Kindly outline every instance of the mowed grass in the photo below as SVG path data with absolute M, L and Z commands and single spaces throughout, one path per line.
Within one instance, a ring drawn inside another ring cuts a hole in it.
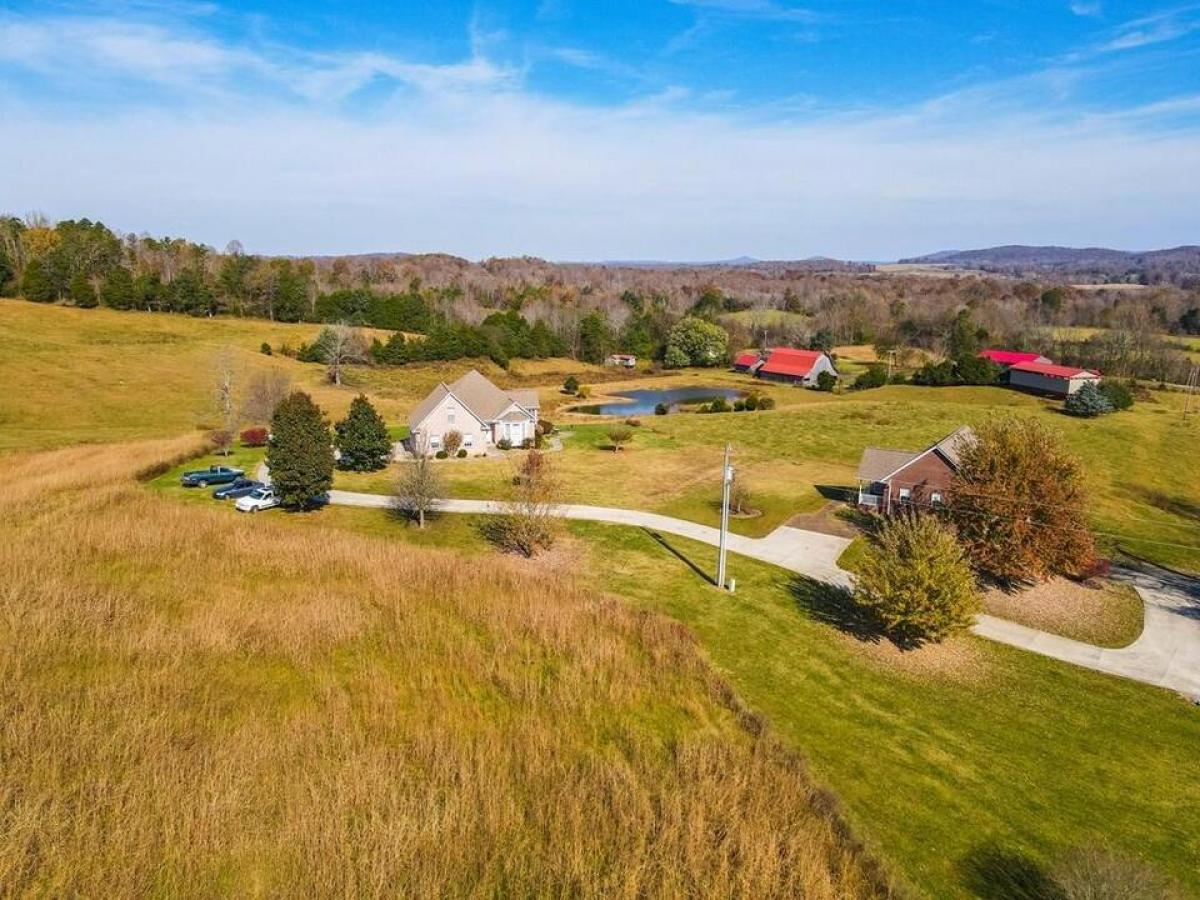
M 1200 714 L 1176 695 L 970 637 L 908 655 L 851 637 L 823 620 L 838 616 L 822 592 L 764 564 L 733 555 L 729 567 L 739 586 L 735 595 L 719 592 L 642 530 L 575 522 L 570 529 L 589 543 L 593 572 L 605 587 L 643 609 L 670 614 L 693 629 L 713 663 L 790 744 L 805 753 L 814 771 L 843 797 L 854 825 L 885 858 L 894 862 L 919 896 L 1026 896 L 1004 880 L 1046 870 L 1073 847 L 1098 846 L 1148 863 L 1184 884 L 1188 896 L 1200 890 L 1200 767 L 1195 766 L 1195 748 L 1200 745 Z M 714 548 L 666 536 L 675 551 L 709 572 L 714 565 Z
M 538 567 L 489 556 L 485 566 L 464 565 L 461 555 L 380 538 L 376 529 L 396 525 L 382 513 L 240 516 L 216 504 L 182 503 L 134 484 L 133 475 L 168 471 L 197 449 L 195 438 L 5 456 L 0 466 L 0 751 L 0 881 L 6 894 L 53 896 L 294 896 L 863 897 L 887 894 L 886 878 L 854 843 L 830 801 L 796 758 L 762 730 L 711 670 L 686 628 L 604 596 L 567 565 Z

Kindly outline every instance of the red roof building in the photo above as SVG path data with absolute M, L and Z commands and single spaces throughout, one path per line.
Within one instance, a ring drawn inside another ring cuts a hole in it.
M 738 355 L 733 362 L 733 368 L 740 371 L 752 372 L 764 361 L 758 352 L 745 352 Z
M 1050 364 L 1051 360 L 1034 352 L 1014 351 L 995 349 L 987 349 L 979 352 L 979 356 L 989 360 L 1003 367 L 1009 367 L 1021 363 L 1033 363 Z
M 785 348 L 773 348 L 767 352 L 766 360 L 756 371 L 757 376 L 765 379 L 813 385 L 821 372 L 827 372 L 836 378 L 838 374 L 828 355 L 820 351 Z
M 1009 368 L 1009 382 L 1011 386 L 1061 397 L 1065 397 L 1077 392 L 1084 384 L 1097 382 L 1101 379 L 1099 373 L 1076 367 L 1034 362 L 1023 362 L 1015 364 Z

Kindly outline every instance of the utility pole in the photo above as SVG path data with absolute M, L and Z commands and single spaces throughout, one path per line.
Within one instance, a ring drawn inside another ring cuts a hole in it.
M 722 492 L 722 504 L 717 582 L 719 587 L 723 589 L 727 588 L 726 575 L 727 537 L 728 536 L 730 497 L 733 478 L 733 469 L 730 463 L 731 445 L 727 442 L 725 450 L 722 472 L 723 487 Z
M 1185 390 L 1184 418 L 1190 414 L 1192 405 L 1192 401 L 1197 389 L 1198 383 L 1200 383 L 1200 367 L 1193 366 L 1190 371 L 1188 381 Z

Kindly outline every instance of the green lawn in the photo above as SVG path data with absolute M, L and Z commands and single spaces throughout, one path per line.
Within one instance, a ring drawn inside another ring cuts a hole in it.
M 1008 859 L 1013 869 L 1045 866 L 1071 847 L 1096 843 L 1143 859 L 1200 891 L 1200 771 L 1194 752 L 1200 744 L 1200 713 L 1174 695 L 973 638 L 960 638 L 943 654 L 946 671 L 914 672 L 817 620 L 779 570 L 735 556 L 730 560 L 738 594 L 720 594 L 644 531 L 575 522 L 570 530 L 589 542 L 595 570 L 607 588 L 641 607 L 667 613 L 692 627 L 713 663 L 729 678 L 748 706 L 765 716 L 784 739 L 807 756 L 816 775 L 840 796 L 861 833 L 905 874 L 923 895 L 956 896 L 974 892 L 981 879 L 997 879 L 996 865 Z M 669 537 L 672 548 L 706 569 L 712 569 L 713 548 Z

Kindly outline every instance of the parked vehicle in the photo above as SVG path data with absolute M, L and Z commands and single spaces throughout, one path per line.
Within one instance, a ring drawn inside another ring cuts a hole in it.
M 181 484 L 186 487 L 205 487 L 212 485 L 229 484 L 246 474 L 243 470 L 225 466 L 212 466 L 207 469 L 194 470 L 183 473 L 181 480 Z
M 268 486 L 256 488 L 253 492 L 236 500 L 235 506 L 238 511 L 253 513 L 262 510 L 273 508 L 279 505 L 280 501 L 274 489 Z
M 248 495 L 257 489 L 266 486 L 262 481 L 241 477 L 227 485 L 216 489 L 212 493 L 212 497 L 217 500 L 232 499 L 237 499 Z

